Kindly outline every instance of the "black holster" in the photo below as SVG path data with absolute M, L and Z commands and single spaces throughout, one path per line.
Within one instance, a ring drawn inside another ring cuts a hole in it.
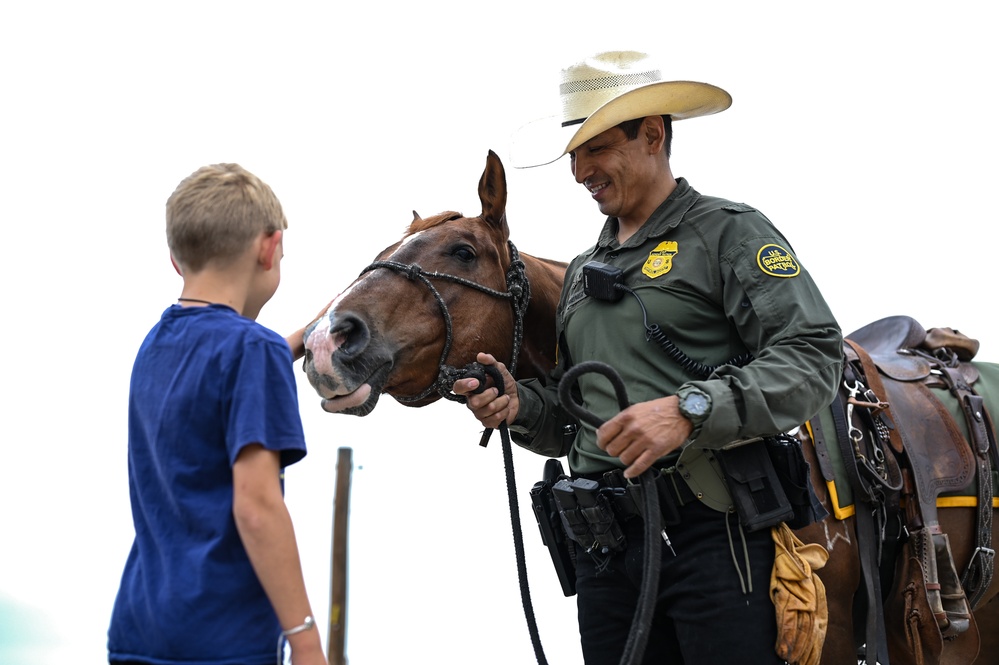
M 548 549 L 564 595 L 568 597 L 575 594 L 575 550 L 572 542 L 568 539 L 564 530 L 559 509 L 554 500 L 552 489 L 555 483 L 567 478 L 558 459 L 548 459 L 545 464 L 543 480 L 536 483 L 530 491 L 532 505 L 541 534 L 542 542 Z

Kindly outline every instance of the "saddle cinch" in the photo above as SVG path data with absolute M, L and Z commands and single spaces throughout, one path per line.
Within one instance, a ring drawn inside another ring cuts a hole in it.
M 866 662 L 887 662 L 886 620 L 892 626 L 904 625 L 906 645 L 920 663 L 971 662 L 979 651 L 979 637 L 972 610 L 990 585 L 993 572 L 992 518 L 993 490 L 992 462 L 999 468 L 994 432 L 982 399 L 974 390 L 980 371 L 969 362 L 978 351 L 979 342 L 949 328 L 926 329 L 909 316 L 893 316 L 870 324 L 845 337 L 844 384 L 831 410 L 838 444 L 854 499 L 861 563 L 867 598 L 865 634 L 858 634 L 857 641 L 866 645 Z M 957 575 L 949 540 L 938 522 L 937 501 L 942 494 L 959 493 L 971 486 L 977 495 L 975 555 L 961 576 Z M 934 389 L 945 388 L 958 401 L 968 436 Z M 827 481 L 832 481 L 827 452 L 819 449 L 824 436 L 815 437 L 820 467 Z M 818 417 L 808 424 L 815 430 L 821 428 Z

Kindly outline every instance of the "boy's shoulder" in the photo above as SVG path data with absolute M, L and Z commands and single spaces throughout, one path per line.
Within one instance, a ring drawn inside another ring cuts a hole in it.
M 187 338 L 194 343 L 217 342 L 221 346 L 234 347 L 257 343 L 287 345 L 287 341 L 277 332 L 254 320 L 244 317 L 228 306 L 215 304 L 203 307 L 183 307 L 174 305 L 166 309 L 153 330 L 169 330 L 179 339 Z

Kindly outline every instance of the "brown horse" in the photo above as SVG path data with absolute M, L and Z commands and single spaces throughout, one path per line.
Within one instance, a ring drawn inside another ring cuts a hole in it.
M 478 188 L 484 210 L 479 217 L 467 218 L 456 212 L 446 212 L 424 219 L 416 214 L 404 238 L 382 251 L 353 284 L 337 297 L 323 316 L 307 328 L 305 369 L 310 381 L 324 401 L 325 410 L 363 416 L 373 410 L 381 393 L 389 394 L 404 405 L 419 407 L 448 396 L 455 377 L 454 365 L 463 366 L 473 361 L 477 350 L 492 349 L 507 366 L 516 366 L 519 378 L 544 378 L 555 363 L 554 315 L 567 264 L 522 254 L 510 243 L 507 222 L 505 173 L 498 157 L 491 151 Z
M 417 214 L 403 239 L 385 249 L 306 331 L 305 371 L 328 411 L 364 416 L 373 410 L 382 392 L 407 405 L 421 407 L 442 398 L 456 399 L 449 388 L 478 351 L 488 351 L 517 371 L 518 378 L 544 378 L 555 362 L 554 317 L 566 264 L 521 254 L 510 241 L 505 213 L 507 193 L 504 168 L 496 155 L 490 151 L 478 189 L 483 212 L 472 219 L 450 211 L 423 220 Z M 857 662 L 858 647 L 864 642 L 863 620 L 855 618 L 862 581 L 855 516 L 834 503 L 835 484 L 821 474 L 822 465 L 810 440 L 815 430 L 803 427 L 801 432 L 816 491 L 830 513 L 840 513 L 796 532 L 803 541 L 822 544 L 831 556 L 819 574 L 826 588 L 830 620 L 821 662 L 829 665 Z M 889 613 L 888 635 L 891 663 L 990 663 L 999 651 L 999 584 L 992 584 L 975 610 L 977 660 L 966 650 L 945 649 L 939 658 L 912 653 L 904 624 L 914 626 L 913 611 Z M 971 506 L 939 509 L 940 530 L 949 535 L 956 570 L 963 571 L 974 551 L 975 510 Z M 886 608 L 898 608 L 903 589 L 895 589 L 885 580 Z

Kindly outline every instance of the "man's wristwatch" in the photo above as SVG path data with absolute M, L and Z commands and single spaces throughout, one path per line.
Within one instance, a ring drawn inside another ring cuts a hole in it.
M 679 410 L 681 414 L 691 421 L 695 428 L 702 424 L 708 417 L 710 413 L 712 404 L 710 395 L 695 387 L 691 386 L 685 386 L 676 393 L 679 400 Z

